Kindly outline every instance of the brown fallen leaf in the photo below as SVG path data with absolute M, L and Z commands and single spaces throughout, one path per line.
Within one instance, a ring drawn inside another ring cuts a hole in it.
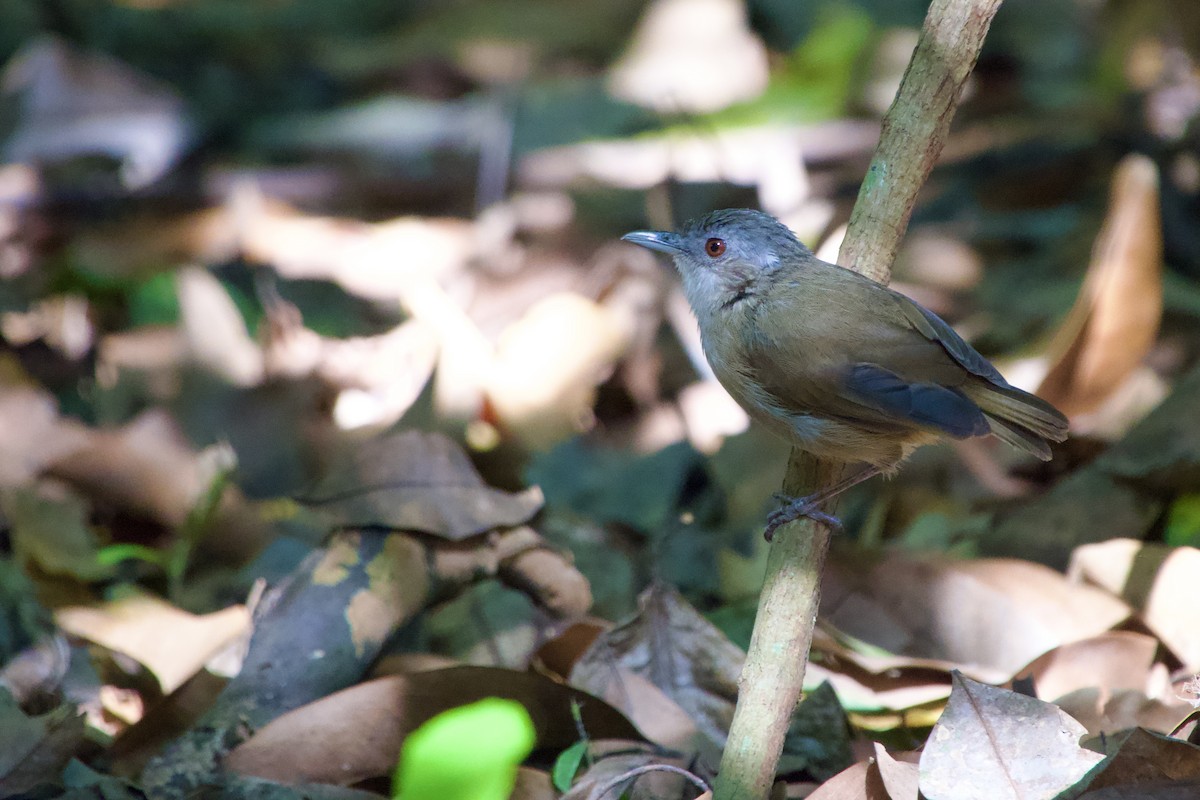
M 501 427 L 518 438 L 527 447 L 543 450 L 590 426 L 597 387 L 607 378 L 618 359 L 625 353 L 634 332 L 632 319 L 577 294 L 563 292 L 540 300 L 500 335 L 484 389 L 491 410 Z
M 205 615 L 191 614 L 148 594 L 132 593 L 95 607 L 75 606 L 60 608 L 54 614 L 56 623 L 66 632 L 132 658 L 155 675 L 164 693 L 172 692 L 203 667 L 205 663 L 226 647 L 249 632 L 250 613 L 244 606 L 236 605 Z
M 1038 698 L 1051 701 L 1077 689 L 1095 688 L 1107 691 L 1124 690 L 1148 691 L 1158 643 L 1153 637 L 1131 631 L 1109 631 L 1096 636 L 1062 645 L 1041 655 L 1014 676 L 1014 680 L 1032 679 Z
M 946 700 L 950 693 L 949 671 L 915 670 L 899 670 L 895 673 L 872 674 L 855 668 L 852 664 L 840 663 L 833 667 L 814 662 L 809 665 L 805 677 L 806 685 L 827 681 L 833 688 L 844 707 L 859 712 L 900 712 Z
M 1143 689 L 1131 689 L 1105 690 L 1093 687 L 1078 689 L 1058 697 L 1054 703 L 1083 725 L 1091 736 L 1105 736 L 1135 727 L 1166 733 L 1175 729 L 1193 709 L 1190 704 L 1171 695 L 1171 686 L 1167 684 L 1159 697 L 1148 697 Z
M 657 798 L 691 796 L 697 789 L 690 759 L 676 755 L 672 757 L 652 748 L 632 742 L 593 741 L 590 748 L 594 760 L 590 767 L 580 774 L 561 800 L 611 800 L 617 796 L 631 800 L 657 800 Z
M 807 800 L 892 800 L 874 761 L 861 761 L 844 770 L 825 782 L 812 793 L 807 796 Z
M 891 800 L 917 800 L 918 796 L 919 760 L 920 754 L 915 752 L 901 753 L 894 757 L 880 743 L 874 743 L 875 763 L 883 783 Z
M 392 773 L 404 737 L 437 713 L 487 697 L 503 697 L 522 703 L 534 721 L 538 748 L 561 751 L 579 739 L 570 708 L 578 702 L 584 727 L 592 737 L 642 740 L 641 734 L 622 714 L 600 699 L 537 675 L 492 667 L 462 666 L 375 679 L 333 694 L 276 718 L 231 752 L 223 762 L 224 767 L 237 773 L 290 783 L 310 781 L 345 785 Z
M 636 686 L 649 685 L 657 688 L 690 718 L 708 744 L 703 751 L 708 755 L 718 754 L 725 740 L 737 693 L 737 680 L 745 654 L 672 589 L 657 585 L 644 591 L 639 599 L 640 611 L 632 619 L 600 635 L 571 671 L 571 683 L 606 697 L 619 697 Z M 641 677 L 641 681 L 624 682 L 630 673 Z M 689 735 L 689 725 L 678 730 L 679 737 Z M 636 714 L 633 701 L 627 701 L 630 712 Z
M 377 437 L 344 450 L 323 479 L 299 500 L 320 512 L 334 528 L 372 526 L 419 532 L 456 542 L 497 528 L 516 526 L 528 521 L 542 506 L 542 494 L 536 486 L 515 494 L 486 486 L 463 451 L 446 436 L 413 430 Z
M 1052 704 L 976 682 L 958 675 L 946 710 L 932 730 L 920 759 L 920 792 L 930 800 L 1024 800 L 1033 797 L 1052 797 L 1081 779 L 1103 756 L 1081 748 L 1077 742 L 1085 732 L 1081 725 Z
M 953 560 L 893 554 L 866 570 L 859 570 L 853 580 L 837 579 L 844 589 L 833 583 L 821 611 L 846 634 L 896 653 L 953 662 L 998 670 L 1009 676 L 1043 653 L 1066 642 L 1094 636 L 1126 619 L 1130 608 L 1106 592 L 1069 582 L 1062 574 L 1041 565 L 1014 559 Z M 871 608 L 872 614 L 851 613 L 853 608 Z
M 151 409 L 141 414 L 120 429 L 92 431 L 85 445 L 66 458 L 55 459 L 46 472 L 50 475 L 63 480 L 107 505 L 148 517 L 170 527 L 181 526 L 201 493 L 206 490 L 211 471 L 188 442 L 174 418 L 160 409 Z
M 1110 542 L 1081 546 L 1072 556 L 1068 572 L 1069 578 L 1104 588 L 1129 602 L 1138 612 L 1147 625 L 1180 659 L 1188 670 L 1200 670 L 1200 610 L 1195 601 L 1196 580 L 1200 572 L 1200 549 L 1188 547 L 1172 547 L 1126 539 L 1115 539 Z
M 264 358 L 261 348 L 248 331 L 241 313 L 227 291 L 212 273 L 199 267 L 187 267 L 176 273 L 175 280 L 180 312 L 180 326 L 188 357 L 235 386 L 253 386 L 261 382 L 264 374 Z
M 557 633 L 557 635 L 543 643 L 537 650 L 533 657 L 536 668 L 546 671 L 559 678 L 566 680 L 573 667 L 592 645 L 597 637 L 611 628 L 611 623 L 599 618 L 589 617 L 572 622 Z
M 1096 241 L 1091 263 L 1080 296 L 1050 347 L 1052 365 L 1037 393 L 1071 416 L 1095 410 L 1126 379 L 1141 362 L 1155 341 L 1162 310 L 1162 238 L 1158 199 L 1158 171 L 1152 159 L 1141 155 L 1126 155 L 1114 173 L 1108 215 Z
M 1116 747 L 1102 768 L 1088 784 L 1089 792 L 1111 787 L 1127 789 L 1143 785 L 1169 781 L 1187 782 L 1195 788 L 1200 788 L 1200 747 L 1178 739 L 1156 734 L 1141 728 L 1135 728 L 1121 740 L 1109 743 L 1109 750 L 1115 743 Z

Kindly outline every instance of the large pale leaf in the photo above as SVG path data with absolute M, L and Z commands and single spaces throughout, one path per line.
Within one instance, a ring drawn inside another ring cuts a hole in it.
M 1078 740 L 1086 732 L 1080 724 L 1053 705 L 1023 695 L 981 684 L 956 675 L 954 688 L 945 712 L 932 730 L 920 760 L 920 790 L 928 800 L 1049 800 L 1081 779 L 1103 756 L 1079 747 Z

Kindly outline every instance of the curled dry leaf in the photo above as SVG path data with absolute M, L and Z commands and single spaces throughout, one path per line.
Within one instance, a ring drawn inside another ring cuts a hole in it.
M 658 688 L 684 715 L 677 734 L 664 734 L 678 746 L 694 726 L 702 733 L 710 756 L 724 744 L 737 693 L 737 680 L 745 654 L 673 590 L 656 584 L 639 597 L 640 611 L 634 618 L 600 635 L 572 670 L 570 682 L 614 701 L 632 689 L 646 684 Z M 618 707 L 652 727 L 666 718 L 643 713 L 628 699 Z M 629 674 L 641 677 L 631 681 Z
M 875 756 L 875 763 L 891 800 L 918 800 L 919 761 L 919 753 L 914 752 L 902 753 L 893 756 L 877 741 L 873 745 Z
M 1102 737 L 1135 727 L 1166 733 L 1173 731 L 1193 709 L 1190 704 L 1171 695 L 1172 687 L 1166 684 L 1159 698 L 1147 697 L 1144 690 L 1121 689 L 1110 691 L 1098 688 L 1081 688 L 1063 695 L 1055 700 L 1055 704 L 1083 725 L 1090 735 Z
M 1082 292 L 1050 348 L 1052 365 L 1037 392 L 1070 416 L 1097 410 L 1117 387 L 1121 385 L 1139 365 L 1155 340 L 1162 311 L 1162 251 L 1161 222 L 1158 204 L 1158 173 L 1155 164 L 1147 156 L 1131 155 L 1121 161 L 1114 176 L 1107 218 L 1097 239 Z
M 1066 694 L 1080 689 L 1095 688 L 1107 692 L 1122 690 L 1137 690 L 1148 694 L 1152 682 L 1151 669 L 1154 665 L 1158 642 L 1152 637 L 1132 631 L 1109 631 L 1096 636 L 1062 645 L 1041 655 L 1014 676 L 1014 680 L 1032 679 L 1038 698 L 1053 702 Z
M 1071 578 L 1101 587 L 1124 598 L 1135 607 L 1146 624 L 1182 660 L 1185 669 L 1200 670 L 1200 608 L 1195 601 L 1196 581 L 1200 571 L 1200 550 L 1190 547 L 1175 548 L 1128 539 L 1116 539 L 1111 541 L 1079 547 L 1072 556 L 1068 574 Z
M 86 446 L 52 464 L 47 472 L 107 504 L 147 516 L 168 526 L 180 526 L 205 487 L 198 454 L 191 448 L 173 418 L 162 410 L 149 410 L 116 431 L 94 431 Z
M 172 692 L 203 667 L 205 663 L 226 647 L 250 631 L 250 613 L 244 606 L 236 605 L 205 615 L 194 615 L 147 594 L 133 593 L 95 607 L 74 606 L 58 609 L 54 614 L 56 623 L 66 632 L 132 658 L 147 668 L 157 679 L 164 693 Z
M 562 796 L 562 800 L 611 800 L 616 797 L 626 797 L 630 800 L 653 800 L 657 798 L 689 796 L 696 791 L 694 785 L 681 773 L 694 765 L 684 757 L 667 757 L 660 752 L 630 743 L 592 742 L 594 763 L 580 775 L 570 789 Z
M 338 692 L 276 718 L 229 754 L 222 765 L 235 772 L 290 783 L 309 781 L 348 785 L 369 778 L 391 774 L 404 738 L 424 722 L 443 711 L 487 697 L 502 697 L 521 703 L 529 713 L 537 733 L 537 748 L 560 752 L 579 738 L 572 720 L 572 703 L 578 703 L 584 727 L 592 737 L 642 740 L 640 732 L 618 711 L 598 698 L 537 675 L 492 667 L 461 666 L 377 679 Z
M 1079 780 L 1104 757 L 1080 747 L 1078 742 L 1085 728 L 1054 705 L 1005 690 L 981 684 L 956 674 L 950 701 L 931 733 L 920 759 L 920 791 L 930 800 L 1022 800 L 1053 797 Z
M 342 528 L 372 526 L 421 532 L 455 542 L 496 528 L 516 526 L 528 521 L 542 507 L 542 493 L 535 486 L 515 494 L 488 487 L 456 444 L 441 434 L 407 431 L 374 438 L 345 451 L 323 479 L 300 499 L 326 516 L 333 526 Z
M 844 770 L 825 782 L 813 792 L 807 796 L 807 800 L 892 800 L 881 778 L 879 769 L 873 761 L 861 761 Z
M 985 667 L 1010 675 L 1039 655 L 1059 645 L 1101 633 L 1127 618 L 1130 608 L 1106 592 L 1069 582 L 1060 573 L 1038 564 L 1012 559 L 983 559 L 966 561 L 889 555 L 858 579 L 855 590 L 830 591 L 822 610 L 841 629 L 855 637 L 897 653 Z M 855 607 L 872 609 L 870 614 L 851 613 Z

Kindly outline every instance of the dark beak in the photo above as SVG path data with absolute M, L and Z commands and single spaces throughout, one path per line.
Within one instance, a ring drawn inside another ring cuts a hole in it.
M 682 253 L 684 249 L 679 241 L 679 236 L 673 232 L 650 231 L 633 231 L 622 236 L 622 240 L 636 244 L 649 249 L 671 254 Z

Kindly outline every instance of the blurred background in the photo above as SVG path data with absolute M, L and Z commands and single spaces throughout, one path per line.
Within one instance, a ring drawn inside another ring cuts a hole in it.
M 784 471 L 788 448 L 755 428 L 710 376 L 673 269 L 618 237 L 633 228 L 670 228 L 717 207 L 756 207 L 776 215 L 831 261 L 928 4 L 919 0 L 652 0 L 343 0 L 0 0 L 0 663 L 53 641 L 41 689 L 58 698 L 82 642 L 139 660 L 168 695 L 218 650 L 210 641 L 183 666 L 98 635 L 96 614 L 133 589 L 197 621 L 241 605 L 259 580 L 280 581 L 321 544 L 330 527 L 294 503 L 371 437 L 395 428 L 439 433 L 488 486 L 519 494 L 536 485 L 546 501 L 535 526 L 589 580 L 593 618 L 611 623 L 638 610 L 638 593 L 659 581 L 673 586 L 735 643 L 746 645 L 765 554 L 760 530 Z M 945 318 L 1020 387 L 1037 391 L 1071 416 L 1073 437 L 1043 466 L 990 442 L 922 449 L 896 480 L 859 486 L 841 507 L 847 527 L 827 589 L 831 653 L 854 639 L 900 654 L 974 665 L 998 682 L 1055 645 L 1108 630 L 1114 618 L 1045 636 L 993 632 L 1012 621 L 969 619 L 970 643 L 928 617 L 988 604 L 948 576 L 944 594 L 914 599 L 932 579 L 919 560 L 948 553 L 1003 572 L 998 555 L 1079 574 L 1082 549 L 1122 539 L 1127 566 L 1146 545 L 1168 554 L 1200 542 L 1200 458 L 1193 370 L 1200 351 L 1200 6 L 1190 0 L 1007 0 L 997 14 L 939 166 L 921 195 L 893 273 L 895 286 Z M 492 580 L 422 610 L 418 648 L 473 662 L 524 668 L 540 645 L 560 632 L 522 592 Z M 148 704 L 128 670 L 103 669 L 73 701 L 108 738 L 135 727 Z M 880 675 L 832 684 L 858 724 L 943 701 L 950 683 L 943 669 L 922 694 L 894 697 Z M 1200 627 L 1174 618 L 1142 625 L 1164 643 L 1157 676 L 1200 665 Z M 1006 574 L 983 580 L 991 597 L 1034 591 Z M 912 619 L 869 622 L 900 598 L 913 602 Z M 1026 596 L 1027 624 L 1054 612 Z M 241 619 L 215 637 L 222 646 L 246 633 Z M 1173 697 L 1169 679 L 1146 698 Z

